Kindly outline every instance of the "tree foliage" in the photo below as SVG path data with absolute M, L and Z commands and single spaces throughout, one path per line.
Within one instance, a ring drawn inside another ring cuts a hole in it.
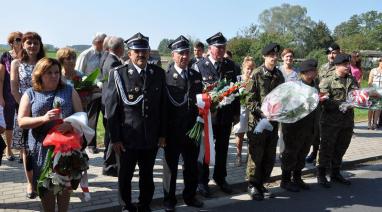
M 171 54 L 171 50 L 168 47 L 168 46 L 172 41 L 173 43 L 173 39 L 169 39 L 165 38 L 161 40 L 158 46 L 158 50 L 161 55 L 167 55 Z

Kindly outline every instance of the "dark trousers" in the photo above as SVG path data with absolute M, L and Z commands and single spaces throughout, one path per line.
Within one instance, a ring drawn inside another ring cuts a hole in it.
M 227 164 L 227 155 L 228 151 L 229 139 L 231 133 L 232 125 L 230 124 L 214 124 L 213 127 L 213 132 L 215 140 L 215 164 L 213 178 L 217 184 L 224 182 L 227 175 L 226 162 Z M 207 185 L 209 181 L 209 166 L 203 163 L 198 163 L 198 167 L 199 175 L 198 183 Z
M 283 141 L 284 139 L 285 148 L 281 156 L 281 166 L 282 170 L 291 171 L 299 171 L 303 169 L 305 165 L 305 159 L 310 149 L 314 136 L 311 132 L 314 130 L 310 129 L 305 129 L 301 128 L 297 129 L 298 128 L 291 129 L 282 124 Z
M 249 183 L 254 184 L 258 184 L 262 185 L 268 180 L 270 176 L 274 166 L 276 154 L 276 149 L 278 138 L 278 123 L 272 122 L 273 131 L 264 130 L 262 133 L 256 134 L 251 133 L 253 132 L 248 132 L 249 155 L 247 165 L 247 170 L 246 170 Z
M 183 169 L 184 188 L 183 193 L 183 198 L 185 202 L 192 200 L 195 196 L 198 182 L 197 165 L 198 154 L 199 146 L 194 143 L 194 141 L 187 139 L 182 147 L 179 146 L 179 144 L 173 145 L 170 143 L 166 146 L 164 154 L 165 157 L 164 164 L 163 188 L 164 194 L 164 204 L 172 206 L 176 205 L 177 201 L 175 196 L 176 188 L 176 183 L 178 167 L 179 157 L 181 153 L 184 162 Z
M 5 152 L 3 152 L 7 145 L 6 144 L 1 136 L 0 137 L 0 166 L 2 164 L 2 160 L 3 154 Z
M 139 188 L 140 192 L 139 197 L 139 203 L 143 206 L 149 206 L 152 200 L 155 189 L 153 179 L 153 169 L 157 152 L 157 148 L 152 149 L 147 149 L 141 150 L 133 149 L 128 149 L 119 156 L 119 172 L 118 178 L 119 194 L 122 206 L 130 207 L 132 205 L 131 200 L 131 183 L 133 175 L 135 170 L 136 164 L 138 164 L 139 170 Z
M 348 127 L 344 128 L 340 126 L 332 126 L 325 124 L 321 124 L 321 140 L 319 152 L 318 167 L 323 168 L 340 168 L 342 163 L 342 159 L 351 141 L 352 136 L 353 132 L 353 127 Z
M 97 125 L 98 119 L 101 109 L 102 104 L 101 103 L 101 96 L 97 97 L 96 97 L 93 99 L 91 101 L 87 106 L 86 110 L 88 117 L 88 123 L 89 127 L 95 130 L 95 134 L 94 138 L 90 141 L 87 141 L 88 145 L 88 147 L 95 148 L 97 145 L 96 139 L 97 137 Z
M 112 147 L 110 142 L 109 131 L 107 130 L 105 130 L 104 139 L 104 144 L 105 148 L 104 155 L 104 170 L 106 171 L 110 169 L 117 168 L 117 165 L 115 153 Z M 107 129 L 107 119 L 103 115 L 103 123 L 104 129 Z M 103 106 L 101 111 L 104 113 L 104 108 Z

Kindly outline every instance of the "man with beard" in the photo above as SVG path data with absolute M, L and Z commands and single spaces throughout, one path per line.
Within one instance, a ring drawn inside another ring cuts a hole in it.
M 321 139 L 317 169 L 318 170 L 317 177 L 318 183 L 323 187 L 328 188 L 331 186 L 326 177 L 326 171 L 331 167 L 331 181 L 347 185 L 351 184 L 349 180 L 345 179 L 340 173 L 340 169 L 342 162 L 342 158 L 346 151 L 350 143 L 353 131 L 354 123 L 354 111 L 346 102 L 347 94 L 358 87 L 354 78 L 349 74 L 350 68 L 350 55 L 344 54 L 338 54 L 333 61 L 335 68 L 333 73 L 329 76 L 321 81 L 319 85 L 320 92 L 327 96 L 328 98 L 322 102 L 322 113 L 320 122 L 321 130 Z
M 322 65 L 319 70 L 318 77 L 316 80 L 316 84 L 319 84 L 321 80 L 327 77 L 331 74 L 334 73 L 334 69 L 335 69 L 333 62 L 335 57 L 340 53 L 340 48 L 338 44 L 334 43 L 333 44 L 329 46 L 326 50 L 326 51 L 328 62 Z M 315 137 L 312 144 L 313 149 L 306 159 L 307 164 L 308 163 L 313 163 L 316 159 L 318 153 L 320 141 L 320 131 L 319 127 L 317 133 L 316 131 Z M 321 105 L 318 106 L 317 116 L 316 120 L 318 121 L 320 120 L 321 112 Z M 319 125 L 318 122 L 317 125 Z
M 107 129 L 109 133 L 112 146 L 117 156 L 119 168 L 118 172 L 119 194 L 122 206 L 124 211 L 151 211 L 150 206 L 154 193 L 153 170 L 158 147 L 164 147 L 167 128 L 166 118 L 167 111 L 166 109 L 167 99 L 164 70 L 157 66 L 153 65 L 147 63 L 150 51 L 149 42 L 149 38 L 138 33 L 125 41 L 128 48 L 129 63 L 118 67 L 110 71 L 106 91 L 105 107 L 108 120 Z M 137 162 L 139 167 L 139 203 L 137 207 L 132 204 L 131 199 L 131 182 Z

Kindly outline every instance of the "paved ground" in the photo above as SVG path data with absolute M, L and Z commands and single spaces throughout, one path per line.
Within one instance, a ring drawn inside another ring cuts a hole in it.
M 89 184 L 92 197 L 91 201 L 87 202 L 83 202 L 80 197 L 81 193 L 78 191 L 73 192 L 70 207 L 70 211 L 102 211 L 107 209 L 118 210 L 117 178 L 102 176 L 101 174 L 103 158 L 103 154 L 90 155 Z M 39 200 L 30 200 L 25 197 L 26 187 L 24 174 L 22 170 L 22 166 L 15 161 L 11 163 L 5 160 L 0 168 L 0 211 L 42 211 Z M 367 130 L 365 123 L 356 124 L 355 135 L 347 152 L 344 158 L 344 163 L 351 163 L 374 159 L 382 157 L 382 130 L 373 131 Z M 228 182 L 236 185 L 237 190 L 244 184 L 245 166 L 237 167 L 234 165 L 235 155 L 235 144 L 232 136 L 229 150 L 228 169 Z M 154 179 L 156 187 L 153 204 L 154 208 L 160 207 L 160 198 L 162 198 L 162 157 L 163 153 L 160 149 L 154 169 Z M 136 200 L 138 195 L 138 173 L 136 172 L 133 182 L 133 200 Z M 279 162 L 277 162 L 272 174 L 273 178 L 276 179 L 280 177 L 280 169 Z M 177 192 L 180 194 L 183 187 L 182 173 L 179 171 L 179 178 L 177 188 Z M 246 158 L 247 152 L 245 144 L 243 150 L 243 158 Z M 308 165 L 306 171 L 312 171 L 314 166 Z M 214 185 L 211 180 L 210 184 Z
M 267 199 L 261 202 L 250 200 L 249 196 L 245 193 L 230 196 L 226 196 L 205 201 L 205 210 L 216 212 L 228 212 L 233 211 L 250 212 L 254 211 L 258 212 L 265 211 L 297 211 L 296 208 L 300 211 L 318 212 L 321 211 L 333 211 L 337 212 L 342 211 L 352 212 L 365 211 L 363 212 L 382 211 L 382 196 L 378 195 L 382 190 L 382 159 L 371 163 L 361 164 L 355 166 L 350 169 L 342 172 L 347 177 L 353 182 L 351 186 L 342 185 L 337 183 L 333 183 L 330 189 L 323 188 L 317 184 L 315 178 L 308 178 L 304 181 L 311 185 L 311 190 L 307 191 L 303 191 L 295 193 L 286 191 L 277 187 L 269 189 L 277 196 L 275 198 Z M 191 208 L 183 206 L 180 206 L 177 211 L 187 212 Z

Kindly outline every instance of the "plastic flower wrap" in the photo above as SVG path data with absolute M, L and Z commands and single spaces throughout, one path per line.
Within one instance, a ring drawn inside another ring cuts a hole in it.
M 290 81 L 292 82 L 287 82 L 280 85 L 270 92 L 264 99 L 261 108 L 262 111 L 269 120 L 273 121 L 277 121 L 283 123 L 293 123 L 303 118 L 313 111 L 318 105 L 319 101 L 319 96 L 317 90 L 313 87 L 307 85 L 300 81 Z
M 48 133 L 43 142 L 43 146 L 48 148 L 48 150 L 41 173 L 38 179 L 37 191 L 40 197 L 43 197 L 45 191 L 50 190 L 57 194 L 66 188 L 71 189 L 77 189 L 83 172 L 88 169 L 88 156 L 81 151 L 82 134 L 75 130 L 64 134 L 57 130 L 57 125 L 64 122 L 61 118 L 55 125 Z M 56 109 L 60 109 L 60 103 L 55 101 L 54 106 Z
M 358 108 L 367 109 L 371 109 L 378 110 L 382 109 L 382 89 L 376 88 L 370 87 L 372 88 L 367 88 L 354 90 L 348 93 L 347 102 L 349 104 L 354 107 Z

